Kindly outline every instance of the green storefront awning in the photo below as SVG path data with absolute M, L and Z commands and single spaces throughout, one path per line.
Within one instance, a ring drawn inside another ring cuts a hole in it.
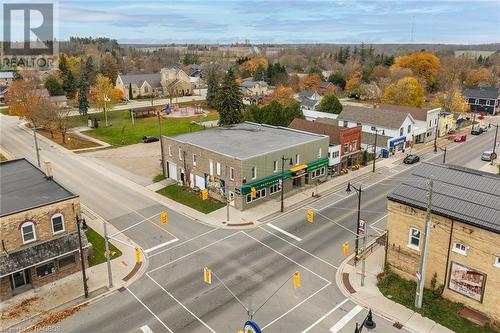
M 329 162 L 328 158 L 324 159 L 322 159 L 308 164 L 307 171 L 308 172 L 315 170 L 322 167 L 328 166 L 328 162 Z

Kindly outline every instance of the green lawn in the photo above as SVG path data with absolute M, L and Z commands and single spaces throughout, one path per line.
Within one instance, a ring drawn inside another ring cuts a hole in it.
M 90 266 L 94 266 L 102 263 L 106 261 L 105 252 L 105 242 L 103 237 L 95 231 L 89 227 L 87 231 L 85 232 L 88 240 L 93 246 L 93 256 L 90 258 L 89 263 Z M 115 259 L 122 255 L 121 251 L 118 249 L 110 242 L 109 246 L 110 250 L 112 256 L 111 259 Z
M 104 128 L 104 117 L 102 113 L 94 114 L 89 115 L 92 119 L 97 117 L 100 121 L 100 127 L 84 132 L 87 134 L 115 146 L 120 146 L 139 143 L 143 136 L 159 136 L 158 120 L 156 116 L 152 116 L 148 118 L 136 118 L 134 126 L 132 124 L 128 110 L 121 110 L 108 112 L 108 123 L 112 125 Z M 192 132 L 204 129 L 203 127 L 193 123 L 193 121 L 201 121 L 214 120 L 218 119 L 218 114 L 211 114 L 206 117 L 195 117 L 176 119 L 168 118 L 170 119 L 161 118 L 162 135 L 173 136 L 193 131 Z M 71 127 L 83 126 L 87 126 L 87 117 L 81 116 L 75 116 L 70 119 Z
M 157 176 L 153 177 L 153 182 L 159 182 L 167 178 L 162 174 L 158 174 L 160 175 L 155 175 Z
M 500 332 L 499 330 L 489 327 L 481 327 L 461 317 L 458 313 L 464 306 L 462 303 L 455 303 L 434 294 L 431 290 L 425 289 L 422 309 L 416 310 L 414 306 L 416 287 L 416 282 L 403 279 L 393 272 L 389 270 L 380 274 L 378 286 L 380 291 L 387 297 L 394 301 L 423 315 L 458 333 L 496 333 Z
M 8 108 L 7 106 L 3 106 L 1 107 L 0 108 L 0 113 L 4 115 L 9 115 Z
M 193 192 L 190 188 L 186 188 L 176 185 L 171 185 L 157 191 L 157 193 L 161 194 L 167 197 L 180 203 L 195 209 L 203 213 L 207 214 L 225 206 L 223 203 L 214 199 L 209 197 L 207 200 L 202 200 L 200 193 Z

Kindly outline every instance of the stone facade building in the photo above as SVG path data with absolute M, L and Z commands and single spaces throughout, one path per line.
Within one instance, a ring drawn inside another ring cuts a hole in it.
M 221 200 L 227 195 L 231 204 L 241 210 L 252 207 L 266 200 L 280 198 L 281 181 L 286 194 L 326 178 L 328 163 L 328 136 L 308 133 L 287 128 L 246 122 L 228 127 L 220 127 L 198 132 L 180 135 L 176 137 L 162 137 L 165 165 L 167 177 L 177 181 L 181 184 L 199 190 L 208 189 L 211 197 Z M 256 188 L 256 198 L 251 198 L 251 188 Z
M 394 271 L 406 279 L 416 280 L 424 238 L 428 188 L 428 177 L 433 177 L 434 181 L 432 200 L 431 223 L 425 283 L 426 288 L 430 288 L 432 278 L 436 273 L 437 285 L 444 285 L 442 296 L 455 302 L 459 302 L 489 318 L 496 323 L 500 322 L 500 238 L 500 176 L 461 167 L 424 163 L 414 170 L 412 177 L 395 188 L 388 196 L 388 221 L 387 262 Z
M 69 191 L 53 180 L 49 172 L 48 176 L 25 159 L 19 159 L 0 162 L 1 186 L 0 227 L 0 300 L 5 300 L 32 288 L 36 288 L 74 273 L 81 270 L 78 235 L 75 217 L 80 214 L 80 206 L 79 197 Z M 84 258 L 87 258 L 88 241 L 82 231 L 82 246 L 84 250 Z

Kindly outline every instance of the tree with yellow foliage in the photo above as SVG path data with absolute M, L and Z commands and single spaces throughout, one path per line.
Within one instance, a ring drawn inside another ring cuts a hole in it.
M 313 92 L 321 90 L 320 89 L 320 85 L 322 81 L 321 77 L 317 74 L 311 74 L 313 75 L 308 75 L 301 79 L 300 84 L 300 88 L 304 91 L 309 91 Z
M 400 57 L 397 58 L 393 66 L 398 66 L 398 67 L 411 69 L 416 76 L 422 78 L 425 82 L 427 86 L 432 89 L 434 88 L 437 82 L 437 78 L 441 67 L 440 59 L 433 54 L 428 52 L 419 52 Z
M 385 90 L 382 99 L 383 103 L 401 105 L 417 107 L 422 107 L 424 102 L 424 90 L 415 77 L 407 77 L 399 80 L 397 83 L 388 85 Z
M 257 57 L 246 61 L 242 64 L 241 65 L 241 69 L 253 75 L 256 71 L 260 64 L 263 68 L 266 71 L 269 65 L 267 59 L 263 57 Z
M 289 106 L 295 102 L 294 97 L 293 99 L 294 92 L 291 88 L 280 85 L 279 86 L 275 88 L 271 96 L 271 99 L 274 100 L 278 101 L 282 106 Z
M 484 83 L 490 81 L 493 76 L 491 69 L 487 68 L 482 68 L 478 69 L 475 69 L 468 72 L 464 81 L 464 86 L 468 88 L 475 87 L 477 87 L 480 83 Z
M 101 74 L 99 74 L 96 79 L 96 84 L 90 88 L 90 100 L 92 105 L 97 108 L 102 108 L 105 116 L 107 127 L 107 110 L 116 104 L 118 100 L 115 87 L 114 87 L 109 78 Z
M 460 90 L 461 89 L 455 88 L 436 94 L 431 104 L 436 107 L 441 107 L 445 111 L 453 113 L 463 113 L 469 110 L 468 105 L 464 102 L 464 98 Z

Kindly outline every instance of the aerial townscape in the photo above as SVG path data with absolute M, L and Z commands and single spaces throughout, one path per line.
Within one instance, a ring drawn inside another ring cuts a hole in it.
M 0 111 L 0 332 L 155 333 L 320 333 L 500 333 L 500 1 L 334 0 L 113 1 L 51 0 L 46 1 L 14 0 L 1 3 Z

